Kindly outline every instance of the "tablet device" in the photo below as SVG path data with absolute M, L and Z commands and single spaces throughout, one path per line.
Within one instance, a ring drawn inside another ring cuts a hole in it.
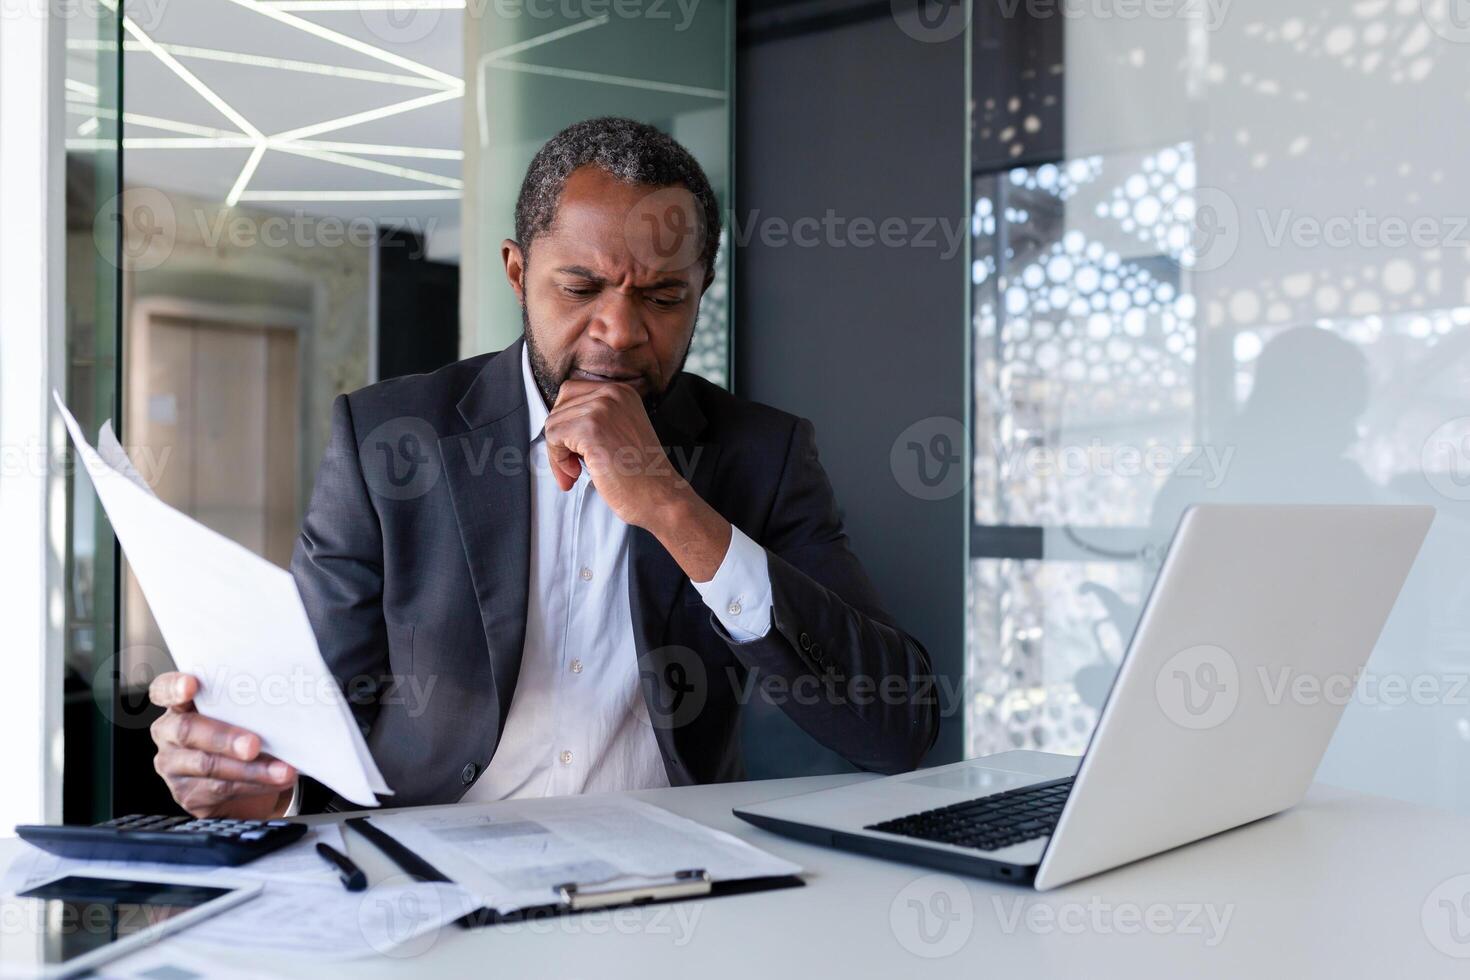
M 0 977 L 68 978 L 145 946 L 259 894 L 261 885 L 199 878 L 152 876 L 148 879 L 127 879 L 89 873 L 83 868 L 0 898 Z

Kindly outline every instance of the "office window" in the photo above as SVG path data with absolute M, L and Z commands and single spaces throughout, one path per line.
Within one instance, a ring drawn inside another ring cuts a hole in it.
M 1467 147 L 1458 119 L 1470 65 L 1444 4 L 1275 5 L 1251 2 L 1169 18 L 1109 19 L 1082 13 L 1031 25 L 1054 34 L 1053 57 L 992 120 L 975 120 L 972 230 L 973 470 L 966 741 L 971 754 L 1016 747 L 1080 752 L 1180 513 L 1190 501 L 1428 502 L 1439 509 L 1434 527 L 1318 775 L 1322 780 L 1469 810 L 1466 775 L 1470 712 L 1462 684 L 1470 669 L 1460 556 L 1465 552 L 1470 389 L 1467 192 L 1454 166 Z M 1057 78 L 1064 95 L 1055 125 L 1025 127 L 1022 104 L 1041 80 Z M 1011 124 L 1017 151 L 1008 160 L 981 131 Z M 983 19 L 976 19 L 975 58 L 981 64 Z

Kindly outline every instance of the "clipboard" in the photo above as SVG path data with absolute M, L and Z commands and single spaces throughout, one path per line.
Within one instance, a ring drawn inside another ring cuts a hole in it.
M 659 878 L 650 878 L 635 885 L 567 882 L 554 886 L 546 904 L 526 907 L 505 913 L 484 907 L 468 913 L 454 922 L 461 928 L 474 928 L 541 919 L 602 909 L 726 896 L 805 886 L 800 876 L 788 875 L 714 881 L 704 869 L 683 869 Z M 368 817 L 356 817 L 345 820 L 344 825 L 360 834 L 381 851 L 414 880 L 454 884 L 453 880 L 402 843 L 371 823 Z

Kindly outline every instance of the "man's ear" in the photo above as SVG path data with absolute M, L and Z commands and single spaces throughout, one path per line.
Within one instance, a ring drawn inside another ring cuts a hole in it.
M 507 278 L 521 305 L 525 306 L 525 275 L 527 262 L 525 253 L 520 244 L 511 239 L 505 239 L 502 243 L 502 257 Z

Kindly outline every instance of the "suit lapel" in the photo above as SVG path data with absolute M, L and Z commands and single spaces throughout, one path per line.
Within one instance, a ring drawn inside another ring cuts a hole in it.
M 499 710 L 497 734 L 504 728 L 520 667 L 525 631 L 530 549 L 530 480 L 528 446 L 528 418 L 520 363 L 522 341 L 518 341 L 490 360 L 457 406 L 470 430 L 440 439 L 439 449 L 480 612 L 493 673 Z

